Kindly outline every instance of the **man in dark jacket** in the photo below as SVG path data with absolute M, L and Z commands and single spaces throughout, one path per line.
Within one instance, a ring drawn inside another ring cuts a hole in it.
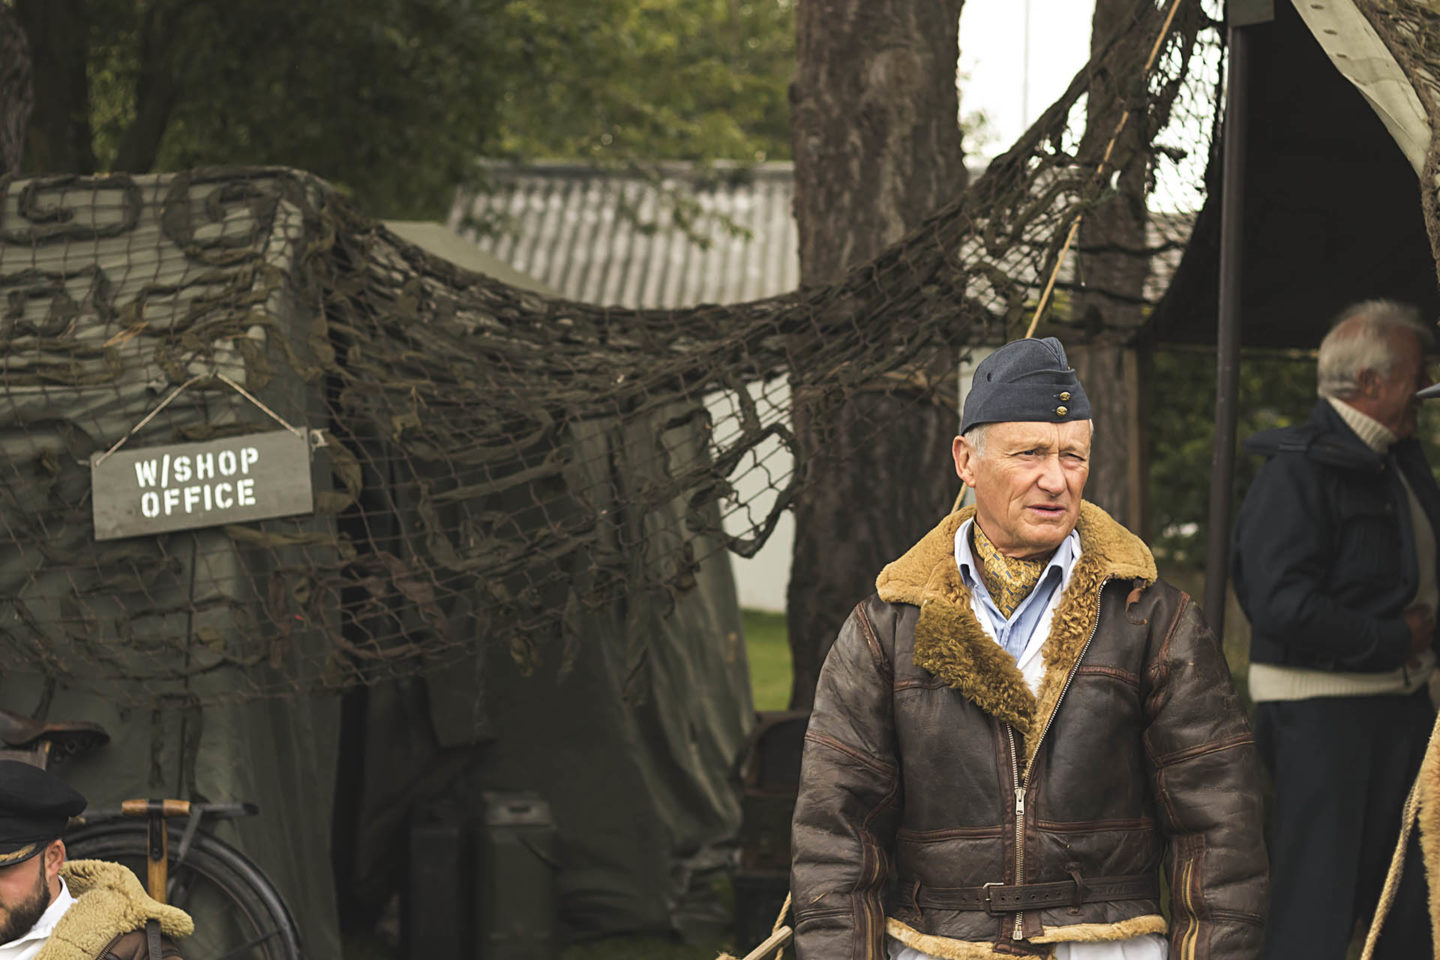
M 792 887 L 798 960 L 859 960 L 1036 956 L 1070 960 L 1250 960 L 1258 955 L 1267 881 L 1254 744 L 1218 643 L 1187 595 L 1157 579 L 1153 558 L 1143 543 L 1083 497 L 1092 429 L 1088 401 L 1057 339 L 1012 342 L 979 364 L 953 449 L 958 475 L 975 490 L 976 507 L 954 513 L 879 576 L 878 594 L 856 606 L 824 663 L 807 737 L 793 831 Z M 1161 914 L 1161 862 L 1168 875 L 1170 919 Z
M 135 874 L 120 864 L 94 860 L 67 861 L 64 841 L 60 838 L 70 817 L 80 814 L 86 806 L 84 797 L 52 774 L 18 760 L 0 760 L 0 960 L 181 960 L 171 938 L 189 935 L 194 930 L 189 916 L 177 908 L 153 901 L 145 892 Z
M 1434 715 L 1426 687 L 1435 667 L 1436 533 L 1440 528 L 1440 492 L 1415 438 L 1418 390 L 1430 383 L 1422 360 L 1432 336 L 1411 308 L 1388 301 L 1369 301 L 1346 310 L 1321 344 L 1318 359 L 1319 402 L 1305 423 L 1255 435 L 1245 449 L 1269 457 L 1249 490 L 1239 515 L 1233 562 L 1235 590 L 1252 626 L 1250 687 L 1262 757 L 1275 780 L 1270 843 L 1274 871 L 1267 957 L 1343 958 L 1357 919 L 1369 922 L 1399 827 L 1402 804 L 1422 758 Z M 1379 956 L 1416 957 L 1431 954 L 1423 884 L 1416 872 L 1404 883 L 1379 945 Z

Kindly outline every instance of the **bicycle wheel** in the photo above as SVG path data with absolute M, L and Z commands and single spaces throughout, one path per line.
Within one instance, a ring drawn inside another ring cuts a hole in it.
M 184 825 L 169 824 L 169 903 L 188 911 L 196 922 L 196 933 L 178 945 L 186 960 L 301 960 L 298 932 L 287 907 L 267 878 L 253 862 L 225 843 L 202 832 L 196 835 L 182 865 L 174 863 Z M 65 837 L 68 858 L 116 861 L 131 869 L 145 884 L 147 832 L 144 822 L 112 821 L 79 828 Z

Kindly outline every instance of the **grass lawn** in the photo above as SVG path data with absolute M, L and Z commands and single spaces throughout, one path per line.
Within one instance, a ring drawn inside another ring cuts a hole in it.
M 749 665 L 754 706 L 757 711 L 786 709 L 789 701 L 791 682 L 791 665 L 785 614 L 746 609 L 742 611 L 743 627 Z

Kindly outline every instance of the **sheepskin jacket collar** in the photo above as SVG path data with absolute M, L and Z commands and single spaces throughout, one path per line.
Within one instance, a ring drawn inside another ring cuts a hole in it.
M 1038 745 L 1036 733 L 1042 729 L 1097 623 L 1101 588 L 1109 580 L 1132 581 L 1135 588 L 1152 586 L 1157 577 L 1153 555 L 1141 540 L 1092 503 L 1082 502 L 1077 524 L 1081 548 L 1069 584 L 1059 602 L 1042 649 L 1045 669 L 1038 696 L 1031 692 L 1014 660 L 986 633 L 972 612 L 969 592 L 964 585 L 954 559 L 954 539 L 959 526 L 975 514 L 973 506 L 950 515 L 900 558 L 884 568 L 875 583 L 880 597 L 887 602 L 912 604 L 921 608 L 914 635 L 914 663 L 944 681 L 988 713 L 1008 723 L 1025 736 L 1028 754 Z
M 158 903 L 147 895 L 135 874 L 120 864 L 96 860 L 75 860 L 62 865 L 61 873 L 76 901 L 63 916 L 37 955 L 36 960 L 96 960 L 118 936 L 145 928 L 147 920 L 156 919 L 163 934 L 172 939 L 190 935 L 194 928 L 191 917 L 179 908 Z

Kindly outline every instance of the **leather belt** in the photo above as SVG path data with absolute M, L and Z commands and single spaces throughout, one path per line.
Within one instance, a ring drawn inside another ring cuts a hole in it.
M 957 887 L 937 887 L 914 883 L 902 883 L 901 888 L 913 885 L 915 902 L 920 907 L 962 910 L 983 910 L 993 915 L 1052 907 L 1070 906 L 1077 907 L 1084 903 L 1139 899 L 1159 899 L 1159 877 L 1149 874 L 1112 877 L 1076 878 L 1062 881 L 1026 884 L 989 883 L 981 886 Z

